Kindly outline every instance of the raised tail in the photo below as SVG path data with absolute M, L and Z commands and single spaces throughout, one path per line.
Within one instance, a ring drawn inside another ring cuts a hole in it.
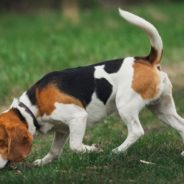
M 121 16 L 122 17 L 126 20 L 132 24 L 133 24 L 139 27 L 144 30 L 147 34 L 150 40 L 151 45 L 151 49 L 150 53 L 147 58 L 150 63 L 153 64 L 159 64 L 162 56 L 163 46 L 162 40 L 156 28 L 150 23 L 144 19 L 138 16 L 126 11 L 119 9 L 119 12 Z

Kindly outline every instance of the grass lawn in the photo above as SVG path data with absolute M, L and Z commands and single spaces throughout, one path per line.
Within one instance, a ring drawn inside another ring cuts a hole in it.
M 1 37 L 0 42 L 0 99 L 1 110 L 8 106 L 14 97 L 18 96 L 45 73 L 54 70 L 60 70 L 65 68 L 91 64 L 103 60 L 114 58 L 138 55 L 146 55 L 149 51 L 150 47 L 149 42 L 146 36 L 143 32 L 129 24 L 120 18 L 116 9 L 106 10 L 101 10 L 97 9 L 92 11 L 87 11 L 81 12 L 81 17 L 79 23 L 73 23 L 69 22 L 57 13 L 39 13 L 22 15 L 12 14 L 0 14 L 0 33 Z M 35 159 L 40 158 L 48 151 L 53 137 L 52 133 L 45 135 L 40 135 L 35 138 L 32 152 L 28 158 L 22 163 L 14 164 L 11 167 L 0 170 L 0 183 L 5 184 L 16 184 L 29 183 L 34 184 L 49 183 L 94 183 L 138 183 L 175 184 L 183 183 L 184 179 L 184 158 L 180 157 L 180 153 L 184 148 L 180 138 L 176 132 L 158 121 L 149 111 L 143 110 L 140 115 L 141 121 L 145 130 L 146 134 L 143 138 L 130 148 L 126 154 L 116 155 L 111 155 L 111 150 L 118 145 L 126 138 L 127 132 L 126 128 L 119 118 L 113 115 L 88 131 L 85 137 L 85 142 L 89 144 L 94 143 L 100 143 L 105 152 L 97 154 L 78 154 L 72 153 L 66 144 L 63 153 L 59 160 L 47 166 L 39 168 L 34 168 L 31 164 Z M 184 115 L 184 92 L 182 84 L 184 66 L 182 62 L 184 59 L 184 26 L 183 22 L 184 18 L 184 4 L 166 4 L 164 5 L 150 5 L 127 7 L 127 9 L 144 17 L 152 22 L 158 28 L 164 43 L 164 48 L 163 67 L 170 73 L 174 86 L 174 95 L 177 107 L 179 113 Z M 139 161 L 142 160 L 148 161 L 154 163 L 149 165 Z

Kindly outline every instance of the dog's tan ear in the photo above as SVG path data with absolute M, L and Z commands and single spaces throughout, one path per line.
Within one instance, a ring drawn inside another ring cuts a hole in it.
M 8 129 L 8 160 L 18 162 L 24 159 L 30 153 L 32 146 L 32 136 L 25 127 L 20 125 L 20 126 L 13 127 L 10 129 Z

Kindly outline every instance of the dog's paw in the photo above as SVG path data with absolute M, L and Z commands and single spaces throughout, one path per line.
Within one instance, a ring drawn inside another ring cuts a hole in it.
M 112 150 L 112 153 L 115 154 L 119 154 L 120 152 L 118 148 L 116 148 Z
M 118 147 L 112 150 L 112 154 L 121 155 L 119 154 L 123 155 L 121 154 L 126 155 L 127 154 L 127 150 L 120 150 Z
M 38 166 L 39 167 L 44 165 L 43 162 L 43 160 L 42 159 L 38 159 L 34 161 L 33 164 L 34 166 Z

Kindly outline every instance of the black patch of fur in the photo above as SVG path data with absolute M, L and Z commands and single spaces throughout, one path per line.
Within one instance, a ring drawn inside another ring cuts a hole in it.
M 66 93 L 80 100 L 83 104 L 85 106 L 89 104 L 91 100 L 92 95 L 94 91 L 95 86 L 94 79 L 94 67 L 90 67 L 90 66 L 88 67 L 83 67 L 72 69 L 66 70 L 61 73 L 61 76 L 60 81 L 57 81 L 57 84 L 59 88 L 60 89 Z
M 119 58 L 121 59 L 114 59 L 109 61 L 105 61 L 97 64 L 95 64 L 95 66 L 102 65 L 104 65 L 104 69 L 108 74 L 109 72 L 109 74 L 118 72 L 123 62 L 123 58 Z
M 31 101 L 31 103 L 35 104 L 36 102 L 36 88 L 41 89 L 52 83 L 54 84 L 63 92 L 80 100 L 85 107 L 91 100 L 92 93 L 94 92 L 94 86 L 95 88 L 94 79 L 94 67 L 88 67 L 81 67 L 72 69 L 68 69 L 63 71 L 58 71 L 52 72 L 46 75 L 39 81 L 34 85 L 27 91 L 27 94 Z
M 110 96 L 112 92 L 112 85 L 104 78 L 100 78 L 102 79 L 95 79 L 96 83 L 96 90 L 97 96 L 104 104 L 105 105 Z
M 118 71 L 122 65 L 123 59 L 114 59 L 116 60 L 112 60 L 99 63 L 83 67 L 74 68 L 68 69 L 61 71 L 57 71 L 46 74 L 45 76 L 30 88 L 27 92 L 27 94 L 32 104 L 36 105 L 36 89 L 41 89 L 45 87 L 49 84 L 55 84 L 61 91 L 74 97 L 80 100 L 84 106 L 86 106 L 90 103 L 92 95 L 96 88 L 99 97 L 105 104 L 112 90 L 110 84 L 105 79 L 94 81 L 96 80 L 94 77 L 95 66 L 104 65 L 104 70 L 109 73 L 114 73 Z M 107 92 L 104 93 L 102 87 L 107 87 Z M 100 86 L 101 84 L 102 86 L 101 88 Z
M 122 64 L 123 60 L 121 59 L 117 59 L 119 60 L 114 60 L 110 62 L 107 62 L 105 65 L 105 66 L 104 70 L 108 73 L 114 73 L 118 72 Z
M 36 105 L 36 94 L 37 82 L 36 84 L 32 86 L 32 87 L 27 90 L 27 94 L 30 100 L 33 105 Z

